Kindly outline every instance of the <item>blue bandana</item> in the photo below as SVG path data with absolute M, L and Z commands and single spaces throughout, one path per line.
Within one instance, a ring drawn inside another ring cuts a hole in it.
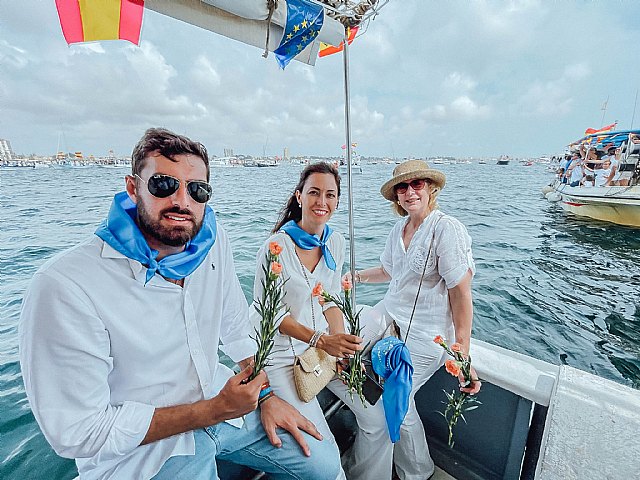
M 292 239 L 297 246 L 305 250 L 310 250 L 316 247 L 320 247 L 323 257 L 328 268 L 334 272 L 336 269 L 336 263 L 327 245 L 327 243 L 333 231 L 329 226 L 325 224 L 322 240 L 316 235 L 312 235 L 299 227 L 295 221 L 291 220 L 282 226 L 281 230 L 285 231 Z
M 395 337 L 386 337 L 376 343 L 371 352 L 372 365 L 375 372 L 385 379 L 384 390 L 382 395 L 386 421 L 391 441 L 395 443 L 400 439 L 400 427 L 407 413 L 409 404 L 409 397 L 412 387 L 413 368 L 410 353 L 404 342 Z
M 182 252 L 166 256 L 159 261 L 155 260 L 159 252 L 151 249 L 135 221 L 137 213 L 137 206 L 129 197 L 126 192 L 121 192 L 115 195 L 107 219 L 101 223 L 95 234 L 117 251 L 129 258 L 139 262 L 147 267 L 145 285 L 157 272 L 164 277 L 177 280 L 182 279 L 194 272 L 203 261 L 214 244 L 216 237 L 216 220 L 214 212 L 210 207 L 206 206 L 205 215 L 202 227 L 195 237 L 188 242 Z

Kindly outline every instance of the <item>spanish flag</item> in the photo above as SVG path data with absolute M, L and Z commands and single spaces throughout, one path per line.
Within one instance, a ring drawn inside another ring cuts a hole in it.
M 587 135 L 599 133 L 605 133 L 610 131 L 616 128 L 617 124 L 617 122 L 614 123 L 609 125 L 598 129 L 589 128 L 585 130 L 585 135 Z
M 319 57 L 322 57 L 337 53 L 342 51 L 344 47 L 344 40 L 340 45 L 336 47 L 322 42 L 319 51 Z M 347 29 L 347 40 L 349 45 L 351 45 L 358 31 L 358 26 Z
M 144 0 L 56 0 L 56 5 L 64 37 L 68 44 L 83 42 L 120 39 L 129 41 L 137 45 L 139 40 L 144 8 Z

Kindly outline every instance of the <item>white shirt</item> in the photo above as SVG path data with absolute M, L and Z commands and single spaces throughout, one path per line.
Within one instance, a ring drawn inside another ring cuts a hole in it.
M 601 187 L 605 186 L 607 179 L 611 173 L 611 165 L 610 168 L 606 169 L 598 169 L 594 171 L 595 177 L 595 186 L 597 187 Z
M 425 219 L 412 238 L 409 247 L 405 250 L 401 234 L 410 218 L 404 218 L 398 221 L 389 234 L 384 250 L 380 258 L 383 268 L 392 277 L 383 301 L 386 309 L 399 326 L 403 339 L 406 334 L 417 294 L 421 276 L 426 263 L 426 270 L 415 311 L 409 337 L 424 341 L 430 341 L 437 335 L 442 335 L 446 338 L 453 338 L 453 320 L 448 295 L 448 290 L 458 285 L 470 268 L 475 275 L 475 266 L 472 255 L 471 246 L 472 241 L 464 225 L 454 218 L 434 209 Z
M 48 261 L 35 275 L 24 299 L 20 329 L 20 353 L 23 378 L 32 410 L 47 440 L 59 455 L 75 459 L 82 479 L 148 479 L 155 475 L 170 456 L 195 454 L 194 434 L 190 431 L 139 447 L 148 430 L 155 408 L 190 403 L 215 396 L 233 373 L 218 361 L 218 346 L 236 362 L 253 355 L 256 345 L 249 337 L 248 307 L 235 272 L 228 236 L 218 224 L 216 242 L 199 268 L 185 280 L 183 288 L 167 281 L 157 274 L 145 285 L 146 267 L 120 254 L 96 236 Z
M 314 318 L 315 316 L 315 330 L 328 331 L 328 324 L 322 312 L 336 304 L 330 303 L 320 306 L 317 297 L 312 298 L 312 289 L 319 283 L 323 284 L 324 289 L 335 296 L 341 295 L 341 273 L 345 255 L 345 241 L 342 235 L 334 231 L 329 238 L 328 247 L 333 256 L 336 263 L 336 270 L 332 271 L 326 265 L 324 257 L 322 257 L 312 273 L 302 265 L 295 250 L 295 244 L 288 234 L 281 232 L 272 235 L 265 243 L 258 253 L 257 260 L 256 277 L 254 283 L 254 301 L 261 298 L 263 290 L 262 283 L 264 276 L 261 265 L 266 263 L 265 255 L 268 250 L 270 242 L 276 241 L 283 249 L 279 257 L 279 263 L 283 265 L 282 278 L 288 279 L 285 288 L 284 304 L 289 308 L 289 313 L 299 323 L 313 329 Z M 275 337 L 273 351 L 270 361 L 273 366 L 293 365 L 294 355 L 291 347 L 290 338 L 296 355 L 300 355 L 310 346 L 306 343 L 278 332 Z M 260 317 L 253 306 L 250 313 L 253 326 L 259 325 Z M 282 315 L 279 319 L 278 326 L 281 320 L 287 315 Z
M 581 160 L 577 159 L 572 162 L 573 166 L 573 169 L 571 170 L 570 183 L 576 182 L 581 180 L 583 176 L 583 171 L 582 167 Z

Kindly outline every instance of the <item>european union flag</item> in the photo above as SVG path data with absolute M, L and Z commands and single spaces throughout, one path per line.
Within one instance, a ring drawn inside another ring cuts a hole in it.
M 283 70 L 286 67 L 293 57 L 302 51 L 317 37 L 323 24 L 324 16 L 324 10 L 321 5 L 305 0 L 287 0 L 287 20 L 284 33 L 281 41 L 278 47 L 274 52 L 277 61 Z

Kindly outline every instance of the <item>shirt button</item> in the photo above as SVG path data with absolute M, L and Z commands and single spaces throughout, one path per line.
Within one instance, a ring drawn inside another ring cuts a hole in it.
M 194 349 L 193 353 L 196 355 L 197 355 L 201 352 L 197 349 Z

